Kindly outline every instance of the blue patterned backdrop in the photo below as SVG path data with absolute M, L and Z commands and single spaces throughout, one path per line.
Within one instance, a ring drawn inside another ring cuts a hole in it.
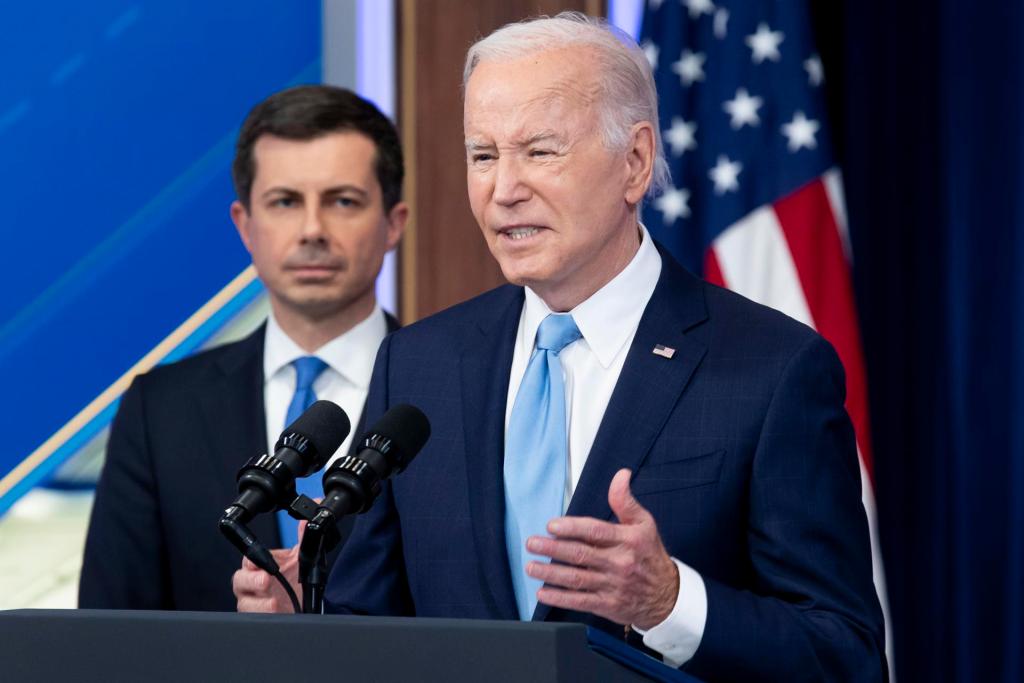
M 0 478 L 14 467 L 236 276 L 250 262 L 229 221 L 230 167 L 236 130 L 250 107 L 268 94 L 287 85 L 321 80 L 321 7 L 319 2 L 234 1 L 230 2 L 101 0 L 7 4 L 0 24 L 0 247 L 4 256 L 0 276 L 0 435 Z

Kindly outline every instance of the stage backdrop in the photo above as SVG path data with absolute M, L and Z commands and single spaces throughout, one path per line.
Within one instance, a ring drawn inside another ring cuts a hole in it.
M 0 430 L 6 441 L 0 452 L 0 476 L 9 472 L 246 268 L 249 260 L 229 221 L 227 209 L 233 195 L 229 171 L 236 129 L 251 104 L 284 85 L 320 81 L 320 6 L 315 3 L 281 3 L 270 0 L 218 3 L 183 0 L 171 3 L 100 0 L 87 3 L 62 2 L 42 8 L 30 2 L 5 7 L 0 59 L 7 66 L 0 94 L 0 187 L 3 194 L 2 245 L 7 257 L 0 276 L 0 377 L 4 378 Z M 18 483 L 22 488 L 50 473 L 44 470 Z
M 820 3 L 833 28 L 822 42 L 831 46 L 840 82 L 840 157 L 846 174 L 857 285 L 869 375 L 882 544 L 888 575 L 898 681 L 986 681 L 1007 683 L 1024 681 L 1024 413 L 1024 91 L 1024 5 L 1017 0 L 980 3 L 940 0 L 926 3 Z

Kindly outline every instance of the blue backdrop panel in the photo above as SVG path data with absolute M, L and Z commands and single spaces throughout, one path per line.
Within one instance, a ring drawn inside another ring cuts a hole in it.
M 0 63 L 7 65 L 0 86 L 0 246 L 6 256 L 0 275 L 0 372 L 2 383 L 0 476 L 9 471 L 244 269 L 249 261 L 228 218 L 228 205 L 234 196 L 229 171 L 237 128 L 250 106 L 270 93 L 293 83 L 320 81 L 320 3 L 247 0 L 243 2 L 134 2 L 98 0 L 89 3 L 23 4 L 6 8 L 0 31 Z

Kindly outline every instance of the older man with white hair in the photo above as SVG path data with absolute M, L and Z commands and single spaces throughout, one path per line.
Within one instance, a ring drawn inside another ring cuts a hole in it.
M 510 283 L 389 336 L 378 355 L 367 408 L 371 421 L 399 402 L 418 404 L 431 420 L 433 437 L 407 471 L 384 488 L 375 506 L 359 521 L 332 574 L 326 597 L 331 611 L 370 614 L 581 621 L 618 634 L 707 680 L 881 680 L 885 675 L 882 617 L 872 583 L 870 551 L 853 432 L 845 411 L 843 370 L 832 348 L 808 327 L 692 276 L 656 245 L 638 219 L 640 202 L 666 180 L 653 78 L 636 43 L 597 19 L 565 14 L 508 25 L 471 46 L 466 62 L 464 119 L 470 204 L 486 241 Z

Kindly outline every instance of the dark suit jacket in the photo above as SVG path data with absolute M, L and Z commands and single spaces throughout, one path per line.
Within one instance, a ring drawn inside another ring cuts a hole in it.
M 567 513 L 610 520 L 607 490 L 613 474 L 622 467 L 633 469 L 632 492 L 654 515 L 668 552 L 702 573 L 708 592 L 708 615 L 701 647 L 684 669 L 709 680 L 881 680 L 885 674 L 883 621 L 872 580 L 868 532 L 860 495 L 859 469 L 852 428 L 843 406 L 845 386 L 841 365 L 831 346 L 810 329 L 774 311 L 696 279 L 663 253 L 662 275 L 643 316 Z M 384 488 L 375 506 L 359 520 L 331 575 L 326 594 L 329 611 L 375 614 L 517 619 L 503 536 L 503 452 L 505 408 L 514 341 L 524 297 L 521 288 L 504 286 L 397 332 L 381 344 L 366 409 L 371 421 L 392 405 L 405 402 L 421 407 L 433 426 L 429 443 L 407 470 Z M 539 605 L 533 619 L 582 621 L 622 637 L 623 627 L 594 617 Z M 670 360 L 651 353 L 657 343 L 677 350 Z
M 98 485 L 85 548 L 79 591 L 80 607 L 234 611 L 236 604 L 230 580 L 242 561 L 238 551 L 221 536 L 217 523 L 223 510 L 237 495 L 236 474 L 248 459 L 266 451 L 267 440 L 263 390 L 263 325 L 249 337 L 155 369 L 136 378 L 124 395 L 112 426 L 104 468 Z M 248 527 L 270 548 L 281 544 L 275 514 L 256 517 Z M 388 315 L 388 332 L 397 329 L 397 322 Z M 355 433 L 361 433 L 366 411 Z

